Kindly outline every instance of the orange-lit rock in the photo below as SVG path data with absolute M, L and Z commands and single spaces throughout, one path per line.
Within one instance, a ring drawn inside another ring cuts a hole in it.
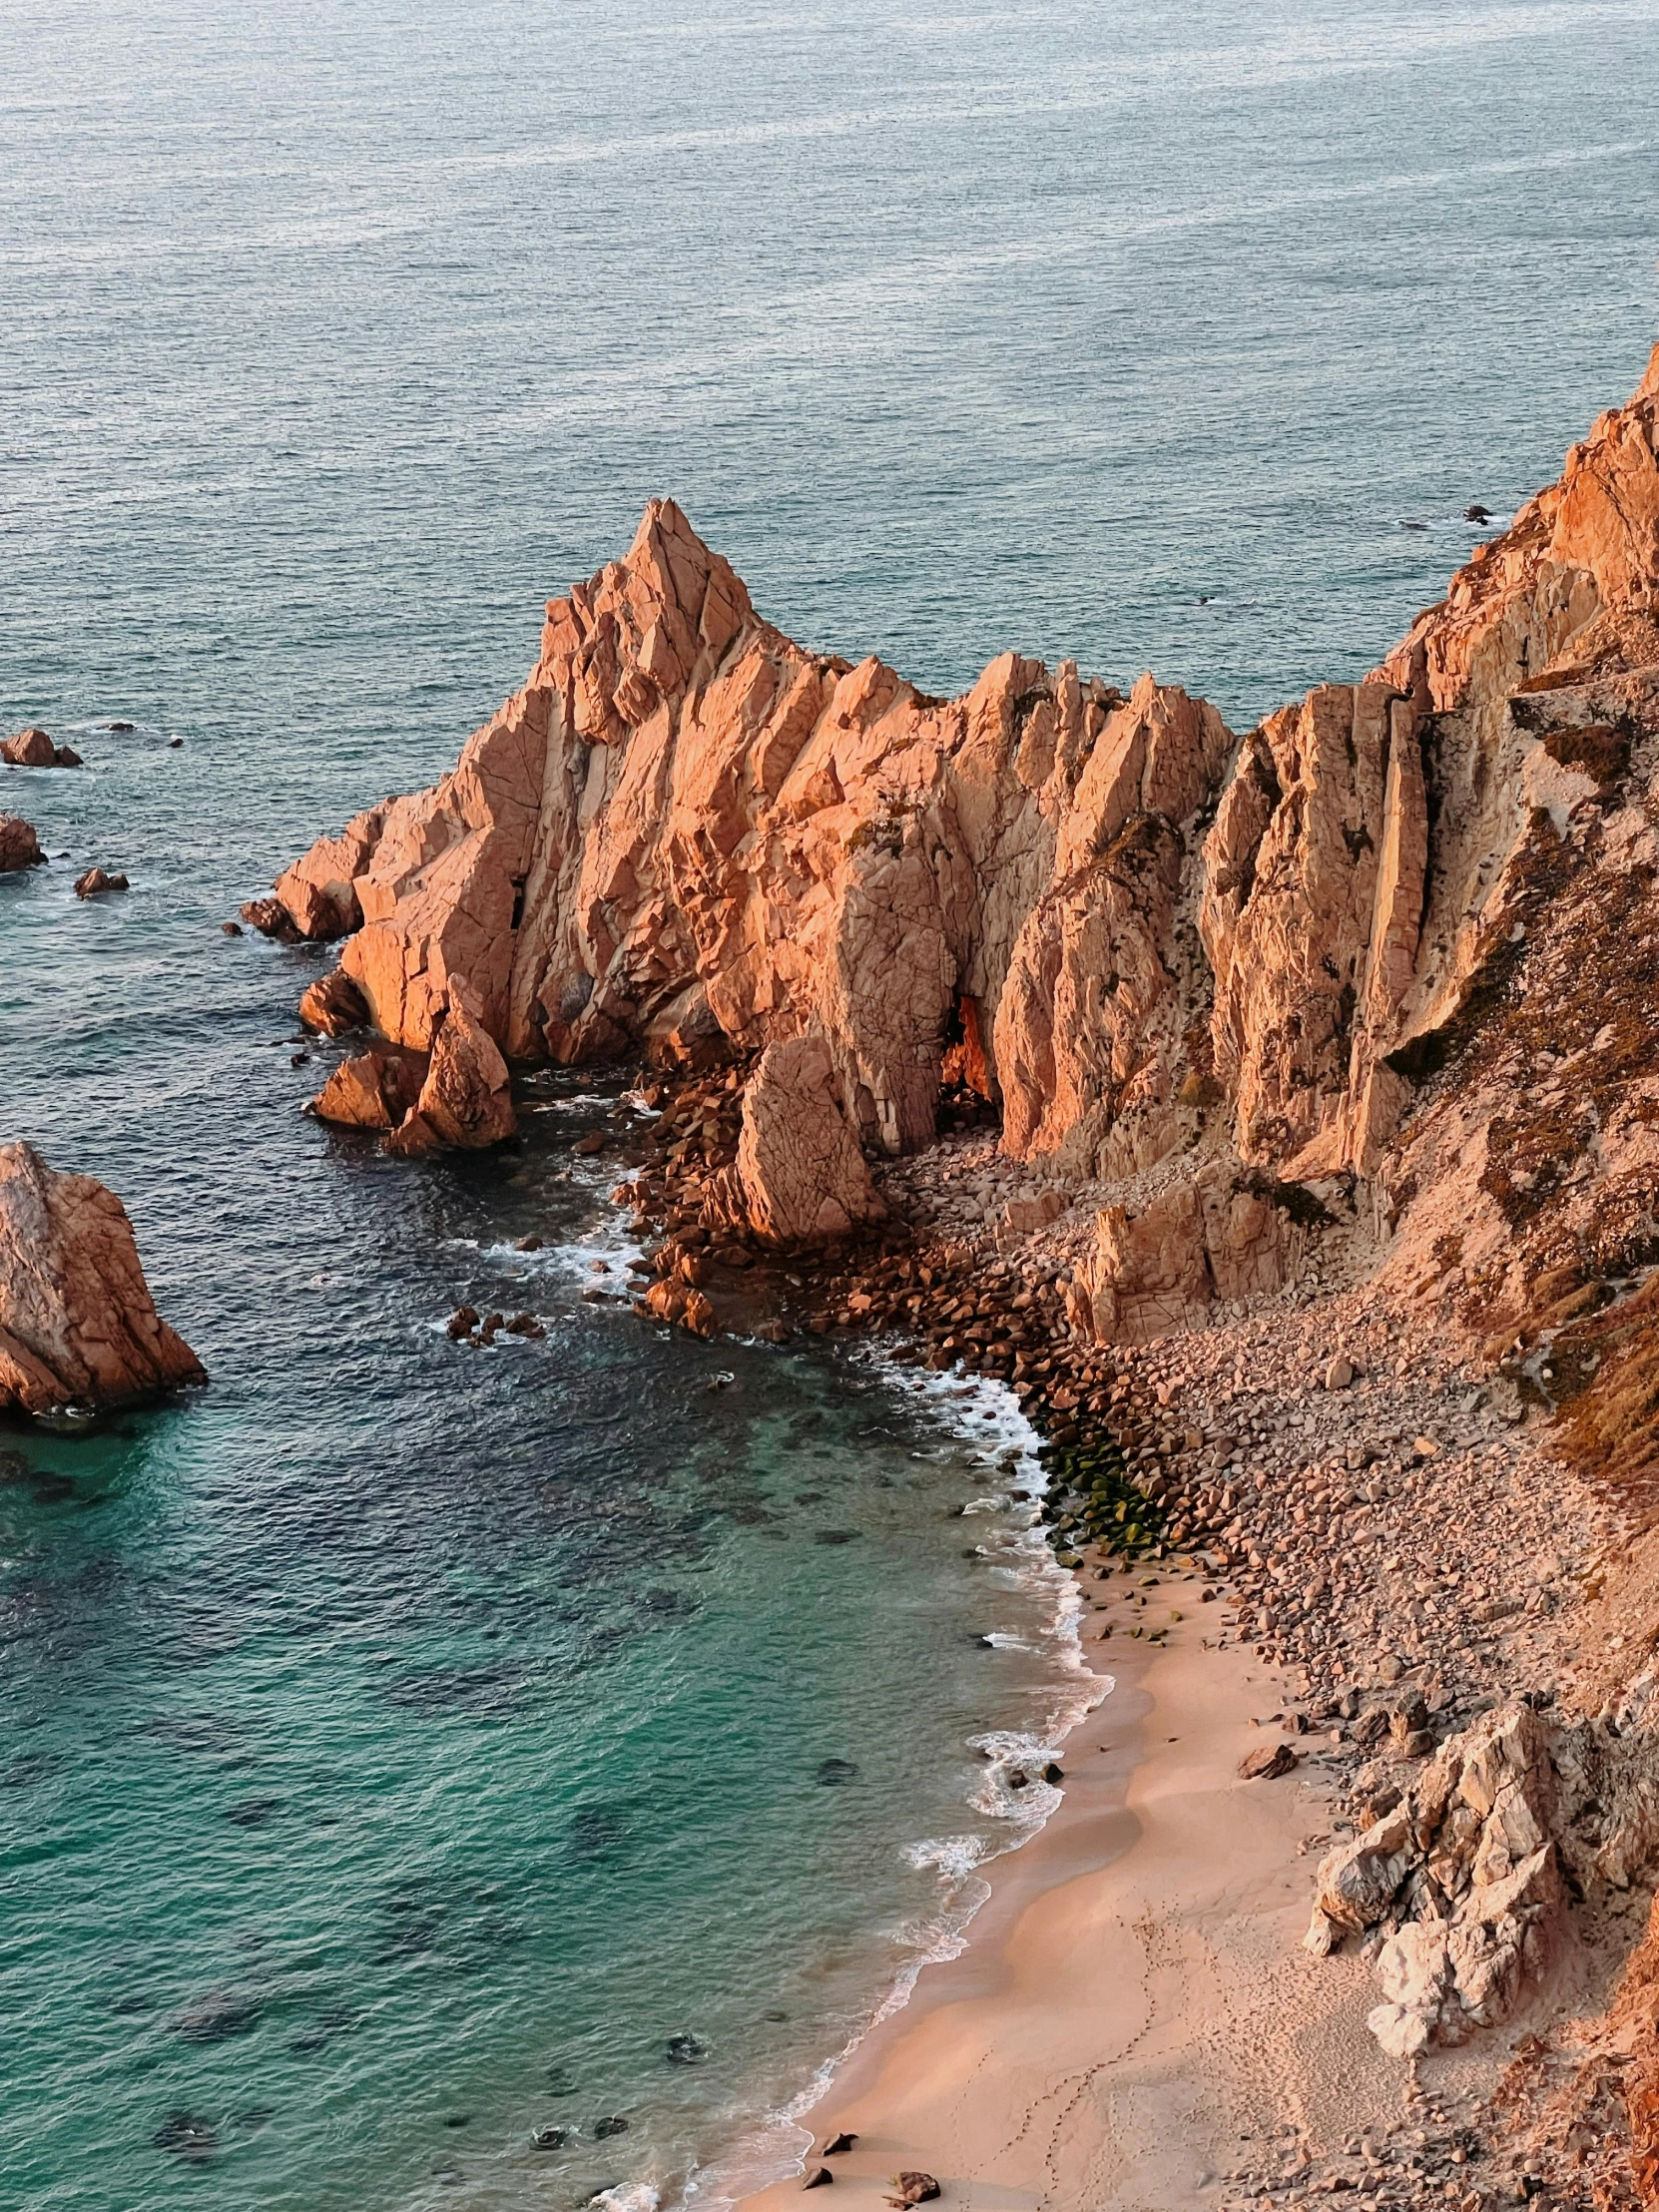
M 193 1352 L 158 1315 L 141 1267 L 130 1222 L 119 1200 L 92 1177 L 53 1171 L 26 1142 L 0 1146 L 0 1407 L 42 1416 L 70 1406 L 100 1408 L 129 1403 L 208 1379 Z
M 830 1053 L 823 1039 L 815 1035 L 782 1041 L 767 1048 L 745 1090 L 742 1127 L 736 1164 L 719 1175 L 704 1208 L 710 1226 L 746 1229 L 764 1242 L 788 1249 L 833 1241 L 885 1219 L 886 1208 L 873 1188 L 861 1149 L 837 1099 Z
M 30 824 L 18 817 L 0 815 L 0 872 L 14 871 L 43 864 L 45 857 L 40 848 L 36 831 Z
M 369 1018 L 367 1004 L 358 988 L 342 970 L 336 969 L 312 982 L 301 995 L 298 1011 L 302 1024 L 311 1030 L 333 1037 L 366 1025 Z
M 425 1070 L 422 1061 L 404 1052 L 373 1050 L 344 1059 L 331 1073 L 310 1107 L 317 1117 L 334 1125 L 384 1131 L 396 1128 L 413 1107 L 419 1095 Z
M 1062 1172 L 1116 1174 L 1157 1164 L 1220 1119 L 1244 1158 L 1306 1175 L 1374 1164 L 1411 1093 L 1398 1065 L 1459 1003 L 1490 939 L 1493 888 L 1526 830 L 1529 739 L 1510 712 L 1511 694 L 1596 638 L 1630 640 L 1659 610 L 1658 374 L 1629 405 L 1602 418 L 1553 486 L 1471 562 L 1370 681 L 1321 687 L 1236 745 L 1212 708 L 1143 676 L 1131 693 L 1008 652 L 957 700 L 929 700 L 873 658 L 853 666 L 796 646 L 757 613 L 743 584 L 670 501 L 653 501 L 626 556 L 551 605 L 530 682 L 465 746 L 453 775 L 364 815 L 284 872 L 274 905 L 289 930 L 319 934 L 363 917 L 342 961 L 387 1036 L 425 1051 L 458 993 L 502 1052 L 572 1062 L 640 1054 L 695 1069 L 811 1033 L 824 1041 L 839 1106 L 863 1147 L 895 1154 L 928 1141 L 942 1073 L 1001 1101 L 1007 1150 Z

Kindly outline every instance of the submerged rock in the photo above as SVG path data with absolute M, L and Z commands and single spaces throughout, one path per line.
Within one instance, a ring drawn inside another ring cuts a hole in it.
M 0 1145 L 0 1405 L 40 1416 L 71 1406 L 105 1408 L 140 1401 L 170 1388 L 207 1382 L 195 1354 L 158 1315 L 141 1267 L 130 1222 L 118 1199 L 91 1177 L 52 1171 L 30 1144 Z
M 205 2162 L 213 2156 L 218 2146 L 217 2130 L 212 2122 L 204 2116 L 179 2108 L 168 2115 L 151 2139 L 154 2147 L 171 2152 L 195 2162 Z

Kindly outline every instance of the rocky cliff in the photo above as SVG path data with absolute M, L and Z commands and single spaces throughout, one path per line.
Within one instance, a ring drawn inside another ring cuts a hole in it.
M 465 744 L 457 768 L 429 791 L 383 802 L 310 848 L 249 912 L 280 933 L 346 939 L 341 968 L 386 1040 L 425 1054 L 454 1017 L 514 1060 L 632 1057 L 696 1068 L 811 1035 L 829 1055 L 832 1104 L 871 1155 L 905 1153 L 928 1142 L 946 1056 L 1001 1108 L 1004 1153 L 1071 1177 L 1120 1176 L 1204 1145 L 1289 1179 L 1372 1172 L 1470 1003 L 1509 958 L 1521 881 L 1586 802 L 1605 812 L 1627 724 L 1659 663 L 1659 352 L 1638 392 L 1569 453 L 1563 476 L 1476 554 L 1371 678 L 1319 688 L 1239 739 L 1206 704 L 1144 676 L 1130 691 L 1004 653 L 959 700 L 931 700 L 872 657 L 854 667 L 798 647 L 757 614 L 745 586 L 669 501 L 653 502 L 627 555 L 549 606 L 540 658 L 526 686 Z M 422 1127 L 485 1143 L 512 1126 L 492 1067 L 476 1096 Z M 757 1229 L 778 1211 L 758 1188 L 751 1209 Z

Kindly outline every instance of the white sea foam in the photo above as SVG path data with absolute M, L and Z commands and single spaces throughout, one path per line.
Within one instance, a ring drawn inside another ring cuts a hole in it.
M 998 1824 L 999 1833 L 928 1838 L 903 1847 L 903 1856 L 917 1871 L 933 1871 L 940 1885 L 940 1910 L 893 1933 L 908 1958 L 861 2028 L 813 2077 L 795 2098 L 749 2131 L 719 2160 L 694 2172 L 676 2201 L 689 2212 L 727 2212 L 747 2195 L 802 2168 L 816 2138 L 803 2121 L 828 2092 L 836 2072 L 870 2032 L 906 2005 L 924 1967 L 954 1959 L 967 1947 L 971 1924 L 993 1892 L 981 1869 L 1031 1840 L 1063 1802 L 1063 1790 L 1040 1779 L 1074 1727 L 1115 1688 L 1112 1676 L 1094 1674 L 1083 1657 L 1079 1633 L 1082 1600 L 1073 1574 L 1057 1564 L 1037 1514 L 1005 1495 L 971 1500 L 965 1513 L 1002 1512 L 1001 1525 L 985 1533 L 1007 1560 L 992 1571 L 1041 1606 L 1039 1633 L 991 1630 L 987 1642 L 1043 1657 L 1053 1668 L 1047 1714 L 1033 1731 L 988 1731 L 967 1741 L 985 1763 L 966 1796 L 971 1808 Z M 858 1356 L 880 1370 L 887 1380 L 932 1402 L 962 1439 L 985 1447 L 974 1463 L 996 1465 L 1013 1487 L 1040 1493 L 1047 1483 L 1038 1453 L 1040 1438 L 1006 1385 L 991 1379 L 899 1369 L 878 1351 Z
M 661 2200 L 659 2191 L 652 2184 L 642 2181 L 618 2185 L 600 2192 L 588 2201 L 591 2207 L 605 2207 L 607 2212 L 656 2212 Z

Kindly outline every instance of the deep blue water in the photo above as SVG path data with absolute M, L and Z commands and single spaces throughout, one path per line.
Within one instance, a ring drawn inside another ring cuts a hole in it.
M 1641 371 L 1654 330 L 1659 4 L 770 9 L 762 6 L 53 4 L 13 0 L 0 18 L 0 723 L 42 722 L 88 756 L 79 776 L 7 772 L 0 794 L 64 860 L 0 887 L 0 1130 L 107 1180 L 129 1203 L 158 1298 L 214 1374 L 203 1396 L 80 1442 L 7 1434 L 0 1497 L 0 2201 L 86 2212 L 576 2205 L 605 2183 L 674 2185 L 800 2091 L 971 1895 L 940 1877 L 1011 1831 L 969 1738 L 1042 1726 L 1063 1698 L 1040 1584 L 972 1558 L 954 1507 L 998 1484 L 952 1429 L 995 1426 L 824 1357 L 666 1344 L 578 1292 L 609 1228 L 599 1170 L 562 1183 L 570 1133 L 604 1111 L 549 1083 L 522 1149 L 493 1160 L 396 1165 L 299 1117 L 318 1067 L 290 1068 L 293 1001 L 318 956 L 220 935 L 218 922 L 320 829 L 435 774 L 533 660 L 541 600 L 624 548 L 647 496 L 671 491 L 793 635 L 953 690 L 1010 644 L 1125 680 L 1146 664 L 1217 699 L 1236 726 L 1307 685 L 1371 666 L 1473 542 L 1469 501 L 1506 513 Z M 541 1311 L 548 1338 L 487 1356 L 454 1352 L 440 1322 L 461 1295 Z M 132 874 L 127 898 L 77 903 L 70 878 L 93 859 Z M 188 2156 L 175 2114 L 212 2128 Z

